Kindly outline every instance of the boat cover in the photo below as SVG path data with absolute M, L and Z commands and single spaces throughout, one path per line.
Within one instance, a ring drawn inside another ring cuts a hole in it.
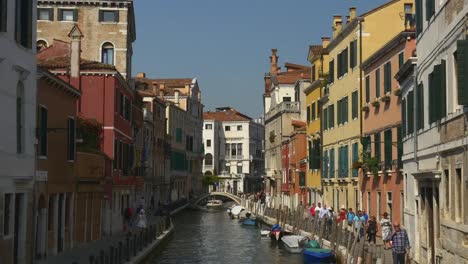
M 280 239 L 289 247 L 292 248 L 296 248 L 300 247 L 300 242 L 308 239 L 307 237 L 298 235 L 291 235 L 289 236 L 284 236 Z
M 245 208 L 241 206 L 236 206 L 231 209 L 231 213 L 234 215 L 238 215 L 242 210 L 245 210 Z

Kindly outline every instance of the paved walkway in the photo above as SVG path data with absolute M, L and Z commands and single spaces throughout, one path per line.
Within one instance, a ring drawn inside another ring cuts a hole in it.
M 392 263 L 392 250 L 390 249 L 385 250 L 383 246 L 383 240 L 379 237 L 377 237 L 375 246 L 372 242 L 370 245 L 366 242 L 368 246 L 368 252 L 369 252 L 373 255 L 374 259 L 373 258 L 372 263 L 376 263 L 375 262 L 377 258 L 381 258 L 383 259 L 383 263 Z
M 101 240 L 86 242 L 88 243 L 75 244 L 74 248 L 65 251 L 55 256 L 50 256 L 46 259 L 42 260 L 39 260 L 35 263 L 42 264 L 71 264 L 75 263 L 80 264 L 86 264 L 90 263 L 89 256 L 91 255 L 95 256 L 99 256 L 101 251 L 109 252 L 110 246 L 118 247 L 119 240 L 120 241 L 124 242 L 126 237 L 127 232 L 120 232 L 110 236 L 102 237 Z M 160 216 L 155 216 L 147 215 L 148 226 L 156 222 L 156 219 Z M 132 227 L 132 231 L 136 231 L 136 227 Z

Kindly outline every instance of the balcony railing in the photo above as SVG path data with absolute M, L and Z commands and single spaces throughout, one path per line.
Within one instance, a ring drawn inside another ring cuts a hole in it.
M 240 160 L 249 159 L 249 157 L 248 156 L 240 155 L 232 155 L 228 156 L 224 156 L 224 158 L 226 161 L 231 160 Z
M 276 116 L 277 115 L 284 113 L 299 113 L 300 111 L 300 106 L 299 102 L 283 102 L 278 105 L 265 114 L 265 120 L 268 120 Z

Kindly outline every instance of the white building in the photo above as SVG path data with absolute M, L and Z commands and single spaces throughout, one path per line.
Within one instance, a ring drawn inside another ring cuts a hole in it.
M 30 263 L 32 258 L 34 221 L 35 217 L 33 195 L 33 184 L 35 176 L 36 104 L 36 60 L 35 56 L 36 22 L 36 1 L 22 1 L 9 0 L 0 2 L 0 108 L 2 125 L 0 145 L 0 263 Z M 42 180 L 47 180 L 47 175 L 40 175 Z
M 468 25 L 468 1 L 455 1 L 416 0 L 417 54 L 416 77 L 413 89 L 405 92 L 402 101 L 404 137 L 404 170 L 405 192 L 404 226 L 409 230 L 414 260 L 418 263 L 468 263 L 468 254 L 466 248 L 468 233 L 468 204 L 466 200 L 468 193 L 466 172 L 468 168 L 467 158 L 468 136 L 466 116 L 468 103 L 468 39 L 466 30 Z
M 205 153 L 205 157 L 203 163 L 203 171 L 205 175 L 213 175 L 217 174 L 222 180 L 219 187 L 223 190 L 235 193 L 244 193 L 261 191 L 263 187 L 264 162 L 263 157 L 264 131 L 264 127 L 261 120 L 255 120 L 245 115 L 230 107 L 217 108 L 215 112 L 204 112 L 203 138 Z

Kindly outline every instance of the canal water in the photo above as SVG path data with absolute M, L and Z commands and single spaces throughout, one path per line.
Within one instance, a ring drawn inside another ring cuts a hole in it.
M 291 254 L 286 251 L 281 243 L 272 242 L 269 238 L 259 236 L 261 227 L 244 226 L 239 223 L 237 219 L 231 220 L 225 210 L 205 212 L 188 210 L 184 210 L 173 218 L 175 230 L 168 242 L 150 257 L 147 263 L 151 264 L 176 263 L 222 263 L 231 264 L 238 263 L 242 264 L 257 263 L 285 263 L 290 264 L 303 263 L 301 254 Z

